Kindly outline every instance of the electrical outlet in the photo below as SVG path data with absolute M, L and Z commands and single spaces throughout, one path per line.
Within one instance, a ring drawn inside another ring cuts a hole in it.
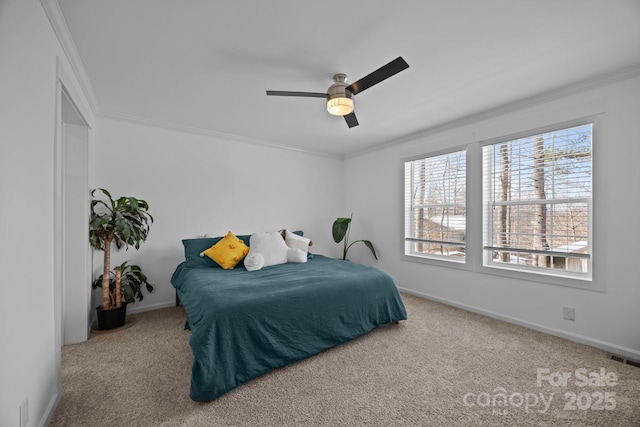
M 26 396 L 20 405 L 20 427 L 26 427 L 28 424 L 29 418 L 28 399 Z
M 568 320 L 574 321 L 575 319 L 575 308 L 566 306 L 563 306 L 563 319 Z

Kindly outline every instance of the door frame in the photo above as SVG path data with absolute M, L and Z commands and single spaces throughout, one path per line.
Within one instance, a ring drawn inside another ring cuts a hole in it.
M 60 58 L 56 58 L 55 112 L 53 155 L 53 274 L 54 278 L 53 282 L 54 342 L 56 366 L 61 367 L 61 350 L 63 343 L 63 303 L 65 238 L 64 231 L 65 210 L 64 205 L 64 179 L 65 165 L 63 159 L 64 137 L 64 122 L 62 117 L 63 99 L 66 98 L 76 114 L 87 125 L 87 188 L 84 196 L 87 208 L 87 222 L 88 220 L 89 189 L 93 184 L 94 158 L 94 144 L 93 113 L 83 102 L 82 90 L 77 89 L 77 81 L 67 69 Z M 90 248 L 88 241 L 88 225 L 86 231 L 86 245 L 84 262 L 78 263 L 78 268 L 83 269 L 86 277 L 86 310 L 89 314 L 91 292 L 90 285 L 92 270 L 92 260 Z M 92 320 L 89 316 L 86 320 L 86 337 L 88 337 Z M 57 376 L 58 391 L 61 390 L 60 374 Z

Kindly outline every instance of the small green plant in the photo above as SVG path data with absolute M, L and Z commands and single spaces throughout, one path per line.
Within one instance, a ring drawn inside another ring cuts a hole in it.
M 116 306 L 117 294 L 116 277 L 119 269 L 121 277 L 120 279 L 121 293 L 124 302 L 129 303 L 135 302 L 135 300 L 142 301 L 144 297 L 142 290 L 144 286 L 148 292 L 152 292 L 154 288 L 148 281 L 146 276 L 142 271 L 140 267 L 136 265 L 130 265 L 126 261 L 109 273 L 109 298 L 111 306 Z M 92 284 L 92 289 L 102 288 L 104 281 L 104 275 L 100 275 Z
M 349 244 L 349 227 L 352 221 L 353 214 L 348 218 L 337 218 L 334 222 L 332 228 L 332 233 L 334 241 L 337 243 L 344 241 L 343 254 L 343 260 L 346 260 L 347 253 L 350 247 L 354 244 L 358 242 L 363 242 L 370 250 L 376 260 L 378 260 L 378 258 L 373 245 L 371 241 L 367 240 L 357 240 Z

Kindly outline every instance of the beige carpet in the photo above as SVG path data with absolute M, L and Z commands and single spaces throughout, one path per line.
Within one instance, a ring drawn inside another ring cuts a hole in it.
M 404 298 L 410 319 L 397 325 L 383 326 L 360 338 L 290 366 L 275 370 L 209 403 L 196 403 L 189 399 L 190 372 L 192 357 L 188 342 L 189 332 L 182 329 L 186 315 L 181 307 L 136 314 L 136 323 L 128 329 L 114 333 L 94 335 L 85 343 L 63 347 L 62 355 L 62 397 L 52 421 L 52 426 L 345 426 L 497 426 L 640 426 L 640 368 L 609 360 L 603 351 L 405 294 Z M 571 374 L 563 387 L 559 379 L 563 373 Z M 581 378 L 591 376 L 591 383 L 580 387 L 585 381 Z M 537 383 L 537 368 L 541 370 L 541 384 Z M 603 368 L 606 380 L 598 379 Z

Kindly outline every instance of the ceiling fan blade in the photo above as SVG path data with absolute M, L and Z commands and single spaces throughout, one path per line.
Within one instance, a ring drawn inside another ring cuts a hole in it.
M 350 85 L 346 89 L 355 95 L 371 87 L 404 70 L 409 67 L 408 63 L 401 57 L 399 57 L 385 65 Z
M 327 93 L 306 92 L 284 91 L 277 91 L 267 90 L 266 93 L 269 96 L 287 96 L 308 97 L 327 98 Z
M 359 125 L 358 121 L 354 112 L 344 116 L 346 122 L 349 128 L 351 128 Z

